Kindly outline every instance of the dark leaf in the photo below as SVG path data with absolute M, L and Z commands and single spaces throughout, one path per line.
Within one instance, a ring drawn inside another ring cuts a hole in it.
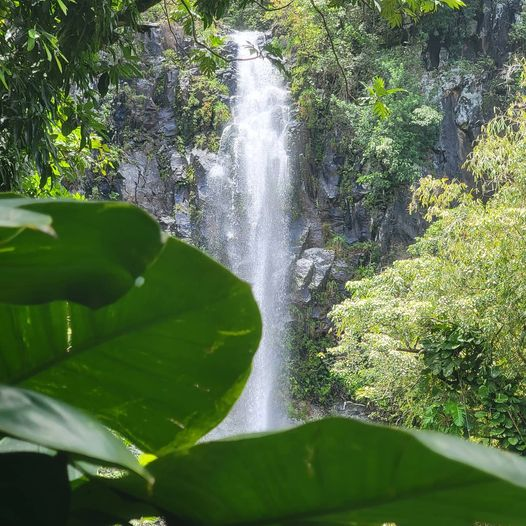
M 39 525 L 66 526 L 69 511 L 70 489 L 67 473 L 67 458 L 63 455 L 51 456 L 42 454 L 22 452 L 24 453 L 0 453 L 0 492 L 2 505 L 0 507 L 0 525 L 5 526 L 22 526 Z
M 0 432 L 13 437 L 57 450 L 66 452 L 126 468 L 134 471 L 152 482 L 146 471 L 120 440 L 104 427 L 87 415 L 64 403 L 31 391 L 0 385 Z
M 523 525 L 526 514 L 526 459 L 438 433 L 389 428 L 346 419 L 329 419 L 312 423 L 284 432 L 201 444 L 185 452 L 170 454 L 148 465 L 156 480 L 153 495 L 147 495 L 140 480 L 129 477 L 111 484 L 120 491 L 132 494 L 156 505 L 161 511 L 174 514 L 182 524 L 205 524 L 209 526 L 292 525 L 363 525 L 393 523 L 405 526 L 467 526 L 476 522 L 515 526 Z
M 108 72 L 104 72 L 99 78 L 98 83 L 98 90 L 101 96 L 104 97 L 107 93 L 109 88 L 110 82 L 110 76 Z

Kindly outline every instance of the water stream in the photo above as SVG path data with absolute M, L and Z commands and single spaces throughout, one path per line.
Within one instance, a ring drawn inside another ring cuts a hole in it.
M 232 110 L 232 120 L 223 133 L 218 160 L 207 175 L 205 208 L 203 212 L 205 219 L 204 233 L 209 253 L 251 284 L 263 318 L 263 337 L 253 365 L 253 371 L 243 394 L 227 418 L 213 434 L 219 436 L 272 429 L 283 426 L 287 419 L 280 378 L 283 368 L 283 336 L 287 314 L 287 281 L 291 255 L 289 228 L 291 182 L 287 143 L 290 114 L 289 95 L 281 75 L 267 59 L 259 59 L 236 62 L 237 91 Z M 256 42 L 260 35 L 252 32 L 240 32 L 231 36 L 238 47 L 238 57 L 251 57 L 245 42 Z

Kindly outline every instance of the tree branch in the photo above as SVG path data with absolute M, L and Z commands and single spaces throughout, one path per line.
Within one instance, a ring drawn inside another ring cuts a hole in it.
M 136 4 L 137 10 L 141 13 L 147 10 L 157 4 L 161 2 L 161 0 L 137 0 Z
M 271 12 L 285 9 L 291 5 L 296 0 L 291 0 L 286 4 L 282 6 L 276 7 L 270 7 L 266 6 L 257 0 L 253 0 L 253 2 L 265 11 Z
M 168 24 L 169 30 L 173 37 L 177 48 L 181 51 L 182 47 L 179 42 L 179 40 L 172 26 L 170 18 L 167 4 L 167 0 L 163 0 L 163 9 Z
M 203 42 L 198 39 L 196 28 L 196 23 L 195 16 L 191 9 L 186 0 L 178 0 L 184 8 L 189 16 L 191 21 L 191 25 L 192 37 L 196 45 L 206 50 L 213 55 L 218 58 L 228 63 L 232 62 L 243 61 L 247 61 L 254 60 L 263 56 L 259 49 L 255 55 L 250 57 L 242 58 L 241 57 L 229 58 L 214 50 L 209 46 Z
M 415 354 L 420 354 L 422 350 L 410 348 L 397 348 L 396 350 L 397 352 L 401 352 Z
M 207 51 L 216 57 L 228 63 L 233 62 L 255 60 L 255 59 L 264 57 L 264 56 L 259 49 L 254 56 L 242 58 L 241 57 L 229 58 L 216 51 L 198 38 L 196 28 L 196 23 L 195 16 L 186 0 L 178 0 L 181 4 L 191 19 L 192 37 L 196 45 Z M 163 0 L 137 0 L 136 6 L 138 11 L 141 13 L 163 1 Z M 286 4 L 280 7 L 270 8 L 265 6 L 257 0 L 253 0 L 259 7 L 267 11 L 276 11 L 284 9 L 290 6 L 295 0 L 291 0 Z M 164 0 L 164 9 L 165 14 L 169 28 L 178 45 L 178 42 L 170 22 L 166 5 L 166 0 Z

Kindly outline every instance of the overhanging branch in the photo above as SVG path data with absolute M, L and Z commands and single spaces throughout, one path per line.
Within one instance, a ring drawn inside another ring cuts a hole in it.
M 161 2 L 161 0 L 137 0 L 136 4 L 137 8 L 138 11 L 142 13 L 155 5 Z

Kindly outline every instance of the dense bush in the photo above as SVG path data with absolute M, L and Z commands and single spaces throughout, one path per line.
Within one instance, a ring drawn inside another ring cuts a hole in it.
M 62 0 L 22 2 L 2 0 L 0 4 L 0 53 L 2 57 L 0 68 L 0 111 L 2 115 L 0 147 L 0 189 L 17 188 L 22 176 L 37 173 L 44 180 L 72 175 L 84 166 L 87 160 L 78 150 L 89 149 L 94 139 L 100 143 L 100 137 L 94 135 L 103 131 L 97 113 L 100 97 L 105 94 L 111 84 L 117 84 L 119 79 L 136 73 L 130 32 L 125 30 L 126 25 L 135 25 L 137 6 L 134 0 L 113 1 L 105 0 L 93 0 L 82 2 Z
M 458 183 L 427 178 L 422 180 L 414 198 L 426 207 L 428 219 L 438 218 L 411 249 L 413 258 L 398 262 L 377 276 L 347 284 L 351 297 L 334 308 L 332 314 L 341 338 L 339 344 L 333 351 L 337 357 L 333 372 L 347 384 L 350 395 L 371 401 L 384 418 L 414 426 L 450 431 L 484 442 L 522 451 L 526 448 L 526 407 L 523 402 L 525 383 L 524 291 L 525 242 L 526 165 L 524 161 L 526 129 L 526 117 L 521 100 L 487 125 L 467 165 L 487 193 L 479 198 Z

